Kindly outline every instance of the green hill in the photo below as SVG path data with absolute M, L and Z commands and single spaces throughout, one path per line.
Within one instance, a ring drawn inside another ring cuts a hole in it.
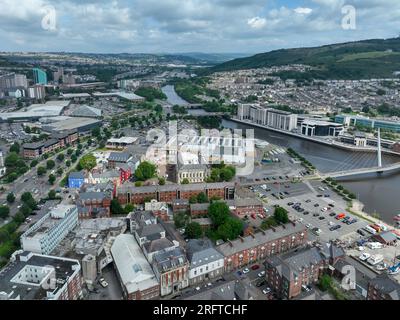
M 400 71 L 400 38 L 386 39 L 377 39 L 329 45 L 318 47 L 306 48 L 284 49 L 258 54 L 251 57 L 237 59 L 220 64 L 210 69 L 211 72 L 226 71 L 255 68 L 259 68 L 293 64 L 303 64 L 312 66 L 318 68 L 309 72 L 304 76 L 316 79 L 357 79 L 380 78 L 389 78 L 393 77 L 393 72 Z M 284 77 L 292 77 L 296 78 L 298 75 L 289 72 L 278 74 Z

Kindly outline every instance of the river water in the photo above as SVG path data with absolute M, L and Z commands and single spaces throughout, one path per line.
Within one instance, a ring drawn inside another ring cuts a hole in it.
M 172 105 L 186 106 L 190 104 L 189 103 L 181 98 L 176 92 L 173 85 L 169 85 L 162 87 L 162 91 L 167 97 L 167 102 Z
M 255 138 L 261 139 L 280 146 L 292 148 L 311 162 L 322 172 L 331 172 L 356 168 L 361 168 L 377 166 L 377 155 L 374 153 L 368 153 L 352 152 L 331 147 L 305 140 L 242 124 L 227 120 L 223 120 L 222 125 L 227 128 L 237 129 L 254 129 Z M 344 180 L 340 183 L 356 194 L 359 200 L 365 204 L 365 211 L 370 214 L 374 213 L 378 213 L 382 219 L 389 223 L 393 223 L 393 217 L 400 212 L 400 174 L 389 174 L 380 176 L 372 174 L 365 179 L 359 180 Z M 400 157 L 392 155 L 383 155 L 383 165 L 394 163 L 400 161 Z

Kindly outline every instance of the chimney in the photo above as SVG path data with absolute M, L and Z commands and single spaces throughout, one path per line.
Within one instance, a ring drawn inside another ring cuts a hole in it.
M 239 237 L 242 243 L 244 242 L 244 238 L 240 236 Z
M 229 240 L 227 240 L 230 246 L 233 247 L 233 243 Z

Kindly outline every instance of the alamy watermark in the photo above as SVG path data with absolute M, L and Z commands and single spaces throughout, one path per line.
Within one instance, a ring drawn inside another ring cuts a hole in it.
M 341 11 L 343 16 L 342 20 L 341 25 L 344 30 L 355 30 L 357 27 L 357 12 L 355 7 L 351 5 L 347 5 L 343 6 Z
M 41 26 L 44 30 L 53 32 L 57 30 L 57 14 L 56 10 L 54 6 L 49 5 L 44 7 L 43 8 L 44 15 L 42 18 L 41 22 Z

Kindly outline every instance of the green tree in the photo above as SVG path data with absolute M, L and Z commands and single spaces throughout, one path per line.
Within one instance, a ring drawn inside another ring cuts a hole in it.
M 55 190 L 50 190 L 48 193 L 48 197 L 51 201 L 52 200 L 56 199 L 57 195 Z
M 184 178 L 181 182 L 182 185 L 185 185 L 190 183 L 190 181 L 186 178 Z
M 19 143 L 15 142 L 13 142 L 15 143 L 11 146 L 9 151 L 11 152 L 15 152 L 17 154 L 21 153 L 20 152 L 20 147 Z
M 32 168 L 36 167 L 38 163 L 38 160 L 35 159 L 31 161 L 30 166 Z
M 62 153 L 61 153 L 57 155 L 57 160 L 61 162 L 64 161 L 65 157 L 66 156 Z
M 71 165 L 71 161 L 69 160 L 67 160 L 65 164 L 66 164 L 67 167 L 70 167 Z
M 332 278 L 328 275 L 323 275 L 320 279 L 318 284 L 319 288 L 323 291 L 326 291 L 332 287 Z
M 132 204 L 127 204 L 126 206 L 125 204 L 124 211 L 127 215 L 128 214 L 134 210 L 134 205 Z
M 46 172 L 47 171 L 45 167 L 41 166 L 40 165 L 37 169 L 37 175 L 39 176 L 43 176 Z
M 242 233 L 243 229 L 243 224 L 241 220 L 232 217 L 228 217 L 225 222 L 218 227 L 217 232 L 218 236 L 225 241 L 228 240 L 233 240 L 235 239 Z
M 61 167 L 57 169 L 57 173 L 60 177 L 62 175 L 64 171 L 63 168 L 62 169 Z
M 174 214 L 174 223 L 176 228 L 182 228 L 186 226 L 189 221 L 189 217 L 187 213 L 181 212 L 179 213 Z
M 136 181 L 135 184 L 136 187 L 141 187 L 143 184 L 143 182 L 141 181 Z
M 19 158 L 18 154 L 14 152 L 11 152 L 6 156 L 5 161 L 5 165 L 7 168 L 14 167 L 19 159 Z
M 189 200 L 189 204 L 193 204 L 197 203 L 197 196 L 194 195 L 190 197 Z
M 166 183 L 166 179 L 164 177 L 160 177 L 159 180 L 159 185 L 165 185 Z
M 0 217 L 1 219 L 5 219 L 9 216 L 10 210 L 8 206 L 6 206 L 2 205 L 1 207 L 0 205 Z
M 125 212 L 121 205 L 117 199 L 113 199 L 111 202 L 111 204 L 110 208 L 111 214 L 118 215 L 123 215 Z
M 195 222 L 191 222 L 186 226 L 185 231 L 186 236 L 191 239 L 197 239 L 203 236 L 203 231 L 199 223 Z
M 285 209 L 281 207 L 276 207 L 274 213 L 274 218 L 278 223 L 282 223 L 285 224 L 289 222 L 288 213 L 289 212 Z
M 150 162 L 144 161 L 138 167 L 135 172 L 135 176 L 137 180 L 141 181 L 145 181 L 154 177 L 156 172 L 156 166 Z
M 55 164 L 54 160 L 49 160 L 46 162 L 46 166 L 48 170 L 50 170 L 54 168 L 56 164 Z
M 230 211 L 228 205 L 224 202 L 215 202 L 211 203 L 208 209 L 208 214 L 212 221 L 215 226 L 219 226 L 223 224 L 230 216 Z
M 56 179 L 55 175 L 51 174 L 50 173 L 48 180 L 48 183 L 49 181 L 50 185 L 53 185 L 56 180 Z
M 14 203 L 16 198 L 14 194 L 15 193 L 10 192 L 9 194 L 8 192 L 7 198 L 7 202 L 11 204 L 12 203 Z
M 96 158 L 93 154 L 89 154 L 84 156 L 80 159 L 79 163 L 83 169 L 88 170 L 86 171 L 91 171 L 92 169 L 96 167 L 97 163 Z
M 198 194 L 197 197 L 197 202 L 200 203 L 208 203 L 209 201 L 209 200 L 205 193 L 203 192 L 202 192 Z

